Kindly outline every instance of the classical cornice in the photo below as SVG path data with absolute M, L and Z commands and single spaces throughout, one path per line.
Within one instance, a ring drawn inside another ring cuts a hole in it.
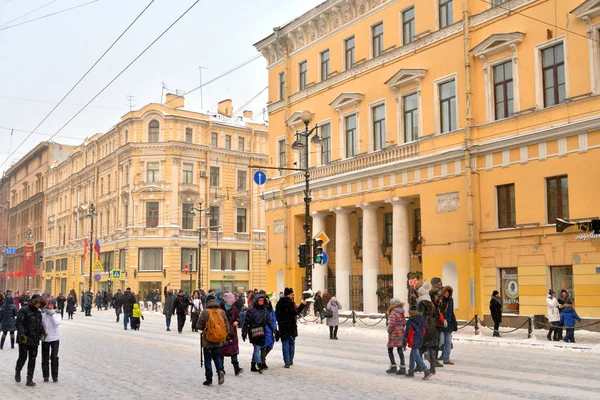
M 391 88 L 397 90 L 403 87 L 411 84 L 420 82 L 420 80 L 424 78 L 428 70 L 421 68 L 402 68 L 392 76 L 389 80 L 384 83 Z
M 352 106 L 356 106 L 361 103 L 364 98 L 364 94 L 355 92 L 342 92 L 328 105 L 336 110 L 341 110 L 348 107 Z
M 590 19 L 600 15 L 600 0 L 586 0 L 581 4 L 570 12 L 572 14 L 581 19 Z
M 525 36 L 525 34 L 520 32 L 514 32 L 510 33 L 500 33 L 491 35 L 471 50 L 474 56 L 479 57 L 487 57 L 496 53 L 510 49 L 511 47 L 521 43 Z

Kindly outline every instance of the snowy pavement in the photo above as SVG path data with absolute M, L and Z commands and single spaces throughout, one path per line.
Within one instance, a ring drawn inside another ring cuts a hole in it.
M 0 399 L 53 398 L 81 399 L 194 398 L 232 396 L 296 399 L 334 398 L 357 399 L 545 399 L 600 399 L 600 359 L 596 345 L 590 344 L 588 350 L 559 349 L 518 345 L 526 339 L 503 339 L 505 343 L 493 343 L 488 336 L 484 344 L 469 340 L 473 335 L 460 333 L 451 356 L 456 365 L 440 368 L 434 377 L 424 382 L 418 377 L 412 379 L 384 373 L 389 365 L 386 349 L 386 334 L 384 328 L 365 328 L 340 325 L 339 341 L 329 341 L 326 325 L 300 324 L 294 366 L 284 370 L 279 342 L 268 358 L 269 370 L 261 375 L 249 372 L 251 345 L 241 342 L 240 365 L 247 371 L 235 378 L 229 359 L 225 361 L 226 377 L 224 386 L 203 387 L 204 371 L 199 362 L 199 335 L 191 332 L 188 320 L 183 335 L 177 335 L 175 318 L 170 332 L 166 332 L 162 315 L 146 312 L 139 331 L 124 331 L 122 323 L 115 323 L 113 310 L 98 312 L 87 318 L 79 311 L 73 320 L 65 320 L 61 326 L 59 383 L 44 383 L 41 376 L 41 348 L 39 353 L 34 381 L 38 384 L 35 388 L 25 387 L 25 378 L 20 384 L 14 383 L 14 368 L 18 351 L 6 347 L 0 351 Z M 544 343 L 538 339 L 527 343 Z

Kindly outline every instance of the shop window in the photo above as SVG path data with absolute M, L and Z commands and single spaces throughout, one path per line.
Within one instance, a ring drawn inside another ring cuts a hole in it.
M 500 268 L 501 284 L 502 311 L 505 313 L 519 313 L 519 295 L 518 272 L 518 268 Z
M 573 266 L 551 266 L 550 268 L 552 289 L 553 289 L 557 292 L 557 296 L 561 296 L 560 295 L 561 290 L 565 289 L 569 294 L 572 300 L 574 297 L 573 272 Z
M 143 248 L 139 250 L 139 260 L 138 271 L 162 271 L 162 262 L 163 260 L 162 249 Z

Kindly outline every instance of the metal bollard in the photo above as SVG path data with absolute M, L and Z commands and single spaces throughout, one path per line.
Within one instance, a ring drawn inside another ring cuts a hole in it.
M 475 317 L 475 335 L 479 335 L 480 334 L 479 323 L 479 319 L 478 314 L 475 314 L 474 319 Z
M 528 319 L 528 338 L 529 340 L 532 336 L 533 332 L 533 319 L 534 318 L 530 317 Z
M 356 326 L 356 315 L 354 311 L 352 311 L 353 326 Z

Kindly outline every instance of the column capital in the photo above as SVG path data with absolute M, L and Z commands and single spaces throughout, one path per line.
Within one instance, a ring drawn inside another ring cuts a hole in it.
M 363 203 L 358 203 L 356 206 L 363 209 L 364 210 L 375 209 L 379 208 L 380 205 L 375 203 L 370 203 L 367 202 Z
M 325 210 L 321 210 L 323 211 L 313 211 L 311 212 L 311 216 L 314 218 L 322 218 L 326 217 L 330 215 L 330 212 Z
M 339 207 L 333 207 L 328 210 L 331 212 L 333 212 L 338 215 L 345 215 L 350 214 L 353 210 L 349 208 Z
M 391 198 L 386 198 L 385 202 L 393 205 L 397 204 L 402 205 L 406 205 L 410 204 L 411 201 L 408 199 L 403 198 L 399 197 L 395 197 Z

